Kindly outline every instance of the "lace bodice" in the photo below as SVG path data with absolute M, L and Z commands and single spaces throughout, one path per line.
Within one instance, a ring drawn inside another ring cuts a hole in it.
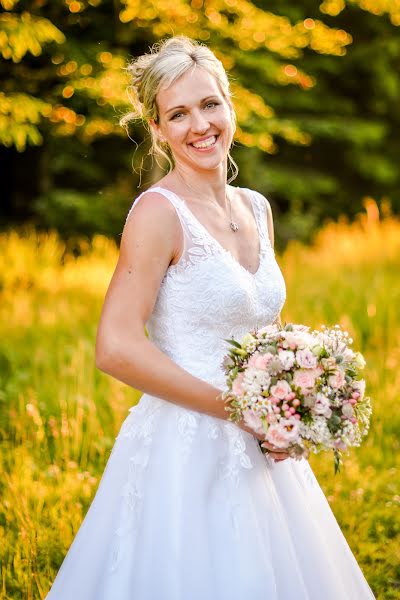
M 254 274 L 242 266 L 233 255 L 214 238 L 193 214 L 185 202 L 174 193 L 164 188 L 155 186 L 139 195 L 128 214 L 127 219 L 139 200 L 143 201 L 147 191 L 157 192 L 169 200 L 176 209 L 184 234 L 184 249 L 179 261 L 167 269 L 161 284 L 153 312 L 147 324 L 149 338 L 162 351 L 183 368 L 195 376 L 222 388 L 225 386 L 225 377 L 222 367 L 222 361 L 229 345 L 224 340 L 232 337 L 238 340 L 251 329 L 271 323 L 278 315 L 284 303 L 286 294 L 284 280 L 278 265 L 269 239 L 265 214 L 266 207 L 264 198 L 259 193 L 245 188 L 250 197 L 259 234 L 259 266 Z

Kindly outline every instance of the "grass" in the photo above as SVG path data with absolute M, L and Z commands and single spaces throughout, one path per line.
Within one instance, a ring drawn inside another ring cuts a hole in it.
M 105 292 L 117 259 L 117 248 L 113 242 L 99 235 L 90 242 L 81 240 L 79 257 L 69 253 L 55 232 L 41 235 L 30 228 L 1 234 L 0 241 L 3 251 L 0 260 L 0 440 L 0 558 L 1 564 L 0 597 L 9 600 L 44 598 L 92 500 L 120 426 L 130 406 L 138 400 L 138 393 L 96 370 L 94 364 L 94 344 L 97 325 Z M 400 597 L 399 505 L 399 452 L 400 414 L 399 408 L 400 364 L 400 283 L 398 277 L 400 254 L 400 221 L 388 216 L 380 220 L 371 202 L 367 213 L 352 225 L 344 221 L 324 226 L 310 248 L 293 242 L 279 259 L 286 280 L 288 300 L 282 315 L 283 320 L 301 322 L 311 325 L 340 323 L 351 332 L 356 347 L 364 353 L 367 361 L 366 377 L 374 411 L 370 432 L 363 446 L 351 451 L 340 474 L 333 477 L 332 456 L 312 456 L 310 461 L 324 492 L 347 539 L 378 600 L 393 600 Z

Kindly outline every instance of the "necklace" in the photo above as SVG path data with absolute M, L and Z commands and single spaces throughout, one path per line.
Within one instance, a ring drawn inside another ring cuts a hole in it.
M 230 226 L 231 230 L 235 233 L 239 228 L 238 224 L 234 221 L 232 219 L 232 207 L 231 200 L 226 192 L 226 198 L 229 202 L 230 210 Z
M 240 226 L 236 223 L 237 222 L 232 220 L 232 205 L 230 197 L 228 195 L 227 191 L 225 191 L 225 195 L 226 199 L 229 204 L 230 212 L 230 221 L 229 225 L 231 229 L 234 233 L 238 231 L 239 227 Z M 190 189 L 196 193 L 190 185 L 184 180 L 182 176 L 178 173 L 178 175 L 185 185 Z

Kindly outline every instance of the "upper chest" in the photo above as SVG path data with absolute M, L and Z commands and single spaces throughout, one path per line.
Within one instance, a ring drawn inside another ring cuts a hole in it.
M 226 251 L 244 268 L 252 273 L 256 272 L 260 263 L 261 241 L 260 228 L 265 226 L 248 191 L 238 188 L 230 196 L 231 201 L 226 210 L 220 206 L 206 202 L 186 202 L 187 216 L 192 223 L 210 242 L 216 244 Z M 231 221 L 238 225 L 238 229 L 234 232 L 231 227 Z

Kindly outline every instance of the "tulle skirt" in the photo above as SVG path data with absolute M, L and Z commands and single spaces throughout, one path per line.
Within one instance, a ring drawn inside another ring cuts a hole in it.
M 342 533 L 307 460 L 290 459 L 277 463 L 263 455 L 255 438 L 232 423 L 213 418 L 145 394 L 123 422 L 93 501 L 47 596 L 47 600 L 246 600 L 257 597 L 268 600 L 368 600 L 374 596 Z

